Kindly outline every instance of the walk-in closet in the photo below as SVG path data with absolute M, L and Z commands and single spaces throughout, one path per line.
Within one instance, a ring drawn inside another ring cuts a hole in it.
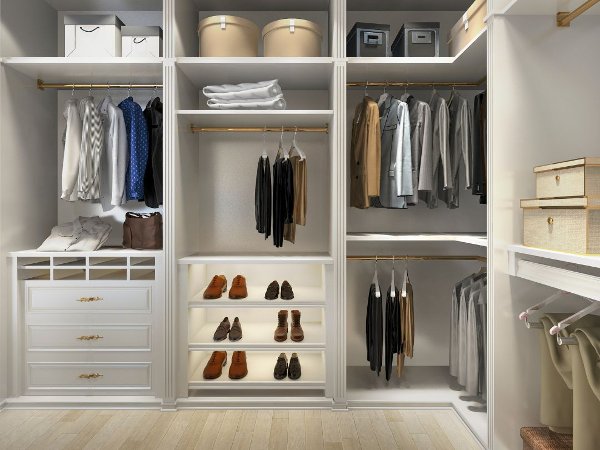
M 598 160 L 597 91 L 600 5 L 593 1 L 473 0 L 263 0 L 3 0 L 0 9 L 0 411 L 15 409 L 305 410 L 352 411 L 361 446 L 398 447 L 515 449 L 537 433 L 573 441 L 577 450 L 595 436 L 586 422 L 597 410 L 579 399 L 596 391 L 582 369 L 594 357 L 598 294 Z M 581 356 L 556 406 L 547 382 L 552 364 L 548 351 Z

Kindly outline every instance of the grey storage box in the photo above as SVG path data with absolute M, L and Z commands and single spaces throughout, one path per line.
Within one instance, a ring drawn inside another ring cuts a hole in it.
M 163 39 L 162 32 L 162 28 L 158 26 L 125 26 L 121 28 L 122 42 L 122 49 L 123 57 L 162 57 L 162 43 Z
M 121 28 L 124 24 L 116 15 L 64 15 L 65 37 L 65 57 L 120 57 L 122 53 Z
M 347 57 L 385 57 L 390 56 L 389 51 L 389 42 L 390 26 L 383 24 L 366 23 L 356 22 L 347 37 Z
M 393 57 L 439 57 L 439 44 L 440 22 L 417 22 L 415 23 L 406 23 L 402 26 L 391 47 Z

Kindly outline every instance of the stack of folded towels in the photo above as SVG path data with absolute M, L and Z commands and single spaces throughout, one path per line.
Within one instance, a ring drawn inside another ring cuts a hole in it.
M 112 229 L 111 225 L 103 221 L 97 217 L 79 217 L 72 222 L 67 223 L 53 227 L 50 235 L 38 249 L 38 251 L 92 251 L 97 250 L 102 247 L 107 240 Z
M 282 110 L 286 109 L 286 102 L 277 80 L 272 80 L 253 83 L 244 83 L 236 85 L 220 85 L 208 86 L 203 89 L 203 93 L 209 99 L 207 102 L 208 107 L 212 109 L 259 109 Z

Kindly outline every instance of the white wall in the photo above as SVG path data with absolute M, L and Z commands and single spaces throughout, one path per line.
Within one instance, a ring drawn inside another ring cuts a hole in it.
M 600 38 L 600 18 L 584 15 L 567 28 L 556 28 L 554 17 L 519 16 L 503 17 L 496 16 L 492 23 L 491 108 L 493 127 L 491 132 L 493 185 L 490 196 L 493 205 L 494 307 L 493 313 L 494 341 L 494 449 L 520 449 L 519 429 L 523 426 L 536 425 L 539 421 L 539 371 L 537 338 L 515 319 L 518 312 L 539 301 L 553 291 L 522 280 L 513 279 L 507 275 L 506 245 L 522 242 L 520 199 L 535 196 L 533 166 L 585 156 L 600 156 L 600 128 L 598 124 L 598 108 L 600 93 L 596 87 L 600 72 L 600 61 L 597 57 Z

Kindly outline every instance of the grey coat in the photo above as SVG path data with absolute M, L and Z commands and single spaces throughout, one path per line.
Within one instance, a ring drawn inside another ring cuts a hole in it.
M 431 109 L 433 129 L 432 158 L 433 182 L 431 191 L 424 193 L 421 198 L 425 200 L 429 208 L 436 208 L 438 204 L 438 189 L 447 189 L 452 187 L 452 179 L 449 149 L 449 111 L 445 100 L 436 91 L 432 97 L 429 105 Z

